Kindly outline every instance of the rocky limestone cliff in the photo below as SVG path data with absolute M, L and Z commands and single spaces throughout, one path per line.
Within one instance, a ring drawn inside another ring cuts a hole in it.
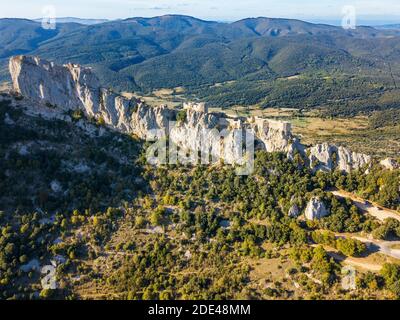
M 154 135 L 152 133 L 153 130 L 167 130 L 168 128 L 169 121 L 173 121 L 175 118 L 175 112 L 167 108 L 167 106 L 151 107 L 147 105 L 140 102 L 130 116 L 127 122 L 128 132 L 133 133 L 142 139 L 146 139 L 153 138 Z
M 261 118 L 254 118 L 250 120 L 250 127 L 253 133 L 263 145 L 263 148 L 268 152 L 284 152 L 288 153 L 289 157 L 293 156 L 296 150 L 303 154 L 304 148 L 298 139 L 292 135 L 291 130 L 291 124 L 287 122 L 263 119 Z
M 287 153 L 289 158 L 293 157 L 296 152 L 306 156 L 305 148 L 296 137 L 292 136 L 290 123 L 257 118 L 241 119 L 228 118 L 221 114 L 208 113 L 206 107 L 202 104 L 194 104 L 192 109 L 190 104 L 185 104 L 186 109 L 186 120 L 178 123 L 169 129 L 170 122 L 176 120 L 177 111 L 169 109 L 165 106 L 151 107 L 136 99 L 128 99 L 100 86 L 98 78 L 94 75 L 91 69 L 73 64 L 68 64 L 61 66 L 37 57 L 17 56 L 10 59 L 9 65 L 14 91 L 28 99 L 48 108 L 53 109 L 53 113 L 75 110 L 82 110 L 85 115 L 96 119 L 100 119 L 108 126 L 119 131 L 134 134 L 143 139 L 154 138 L 154 130 L 162 130 L 181 148 L 191 150 L 201 150 L 205 147 L 200 144 L 200 137 L 204 137 L 206 129 L 216 129 L 219 133 L 225 129 L 248 129 L 264 150 L 271 152 L 282 152 Z M 336 168 L 348 172 L 354 169 L 358 169 L 368 164 L 372 159 L 368 156 L 355 153 L 345 148 L 324 144 L 313 146 L 309 151 L 309 165 L 316 170 L 332 170 Z M 226 163 L 234 163 L 235 156 L 239 151 L 235 135 L 231 132 L 225 136 L 223 148 Z M 220 135 L 208 132 L 205 139 L 207 145 L 220 145 Z
M 330 214 L 325 205 L 319 198 L 315 197 L 313 197 L 309 202 L 306 208 L 305 212 L 305 216 L 307 220 L 318 220 L 329 215 Z
M 330 145 L 326 143 L 318 144 L 312 147 L 308 150 L 309 154 L 309 159 L 311 168 L 315 170 L 330 171 L 337 169 L 342 171 L 349 172 L 352 170 L 362 169 L 364 167 L 369 165 L 372 160 L 370 156 L 353 152 L 350 150 L 341 146 Z
M 187 114 L 186 121 L 179 123 L 171 129 L 168 122 L 176 120 L 176 111 L 168 109 L 166 106 L 152 107 L 146 105 L 140 101 L 127 99 L 99 86 L 99 81 L 89 68 L 71 64 L 60 66 L 37 57 L 17 56 L 10 59 L 9 65 L 14 91 L 31 100 L 64 111 L 80 109 L 88 116 L 104 120 L 105 124 L 121 131 L 135 134 L 144 139 L 154 136 L 154 130 L 167 130 L 173 142 L 185 149 L 200 150 L 199 139 L 204 133 L 205 129 L 216 129 L 220 131 L 229 127 L 233 120 L 224 118 L 219 114 L 209 114 L 205 106 L 196 103 L 192 109 L 190 104 L 185 104 Z M 290 131 L 270 125 L 264 120 L 251 126 L 259 140 L 264 144 L 267 151 L 276 151 L 287 152 L 294 149 L 292 145 Z M 209 143 L 218 141 L 220 136 L 208 135 Z M 233 155 L 236 151 L 229 147 L 225 147 L 229 163 L 229 154 Z M 228 135 L 226 139 L 227 143 L 233 145 L 234 139 Z
M 9 66 L 13 84 L 14 91 L 31 100 L 62 111 L 81 110 L 89 117 L 93 117 L 97 119 L 102 118 L 106 124 L 111 126 L 123 132 L 131 132 L 131 123 L 132 109 L 138 105 L 138 101 L 125 99 L 109 90 L 100 87 L 99 80 L 92 72 L 90 68 L 86 68 L 78 65 L 70 64 L 60 66 L 37 57 L 17 56 L 10 59 Z
M 38 101 L 50 104 L 64 110 L 79 109 L 83 109 L 92 115 L 100 109 L 101 92 L 98 80 L 93 74 L 89 68 L 85 68 L 77 65 L 69 64 L 62 66 L 57 65 L 51 62 L 35 57 L 21 56 L 11 57 L 9 64 L 9 69 L 12 77 L 13 89 L 25 97 Z

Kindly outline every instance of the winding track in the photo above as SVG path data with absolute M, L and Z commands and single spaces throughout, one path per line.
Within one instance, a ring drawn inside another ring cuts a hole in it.
M 337 197 L 351 199 L 356 206 L 363 211 L 377 218 L 378 220 L 383 221 L 388 218 L 392 218 L 400 221 L 400 213 L 393 210 L 387 209 L 367 201 L 347 192 L 340 190 L 335 191 L 331 193 Z
M 394 246 L 398 246 L 400 245 L 400 241 L 386 241 L 370 239 L 365 238 L 357 236 L 355 236 L 351 238 L 353 238 L 365 243 L 369 249 L 374 251 L 374 250 L 386 255 L 392 257 L 396 259 L 400 259 L 400 249 L 395 249 L 391 248 Z
M 385 208 L 373 203 L 369 202 L 343 190 L 337 190 L 335 191 L 331 191 L 334 196 L 341 198 L 347 198 L 352 200 L 354 204 L 362 211 L 371 215 L 383 222 L 385 219 L 392 218 L 400 221 L 400 213 L 390 209 Z M 376 240 L 357 236 L 353 236 L 350 238 L 356 239 L 366 244 L 369 251 L 373 251 L 378 252 L 396 259 L 400 259 L 400 249 L 393 249 L 393 246 L 400 246 L 400 241 L 390 241 Z M 347 257 L 345 258 L 335 253 L 334 258 L 344 261 L 352 265 L 357 266 L 373 271 L 377 271 L 383 266 L 363 262 L 356 258 Z

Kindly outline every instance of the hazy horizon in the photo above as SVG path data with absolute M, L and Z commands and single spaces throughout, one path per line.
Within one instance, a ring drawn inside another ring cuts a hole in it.
M 321 18 L 317 19 L 295 18 L 267 16 L 250 16 L 239 19 L 233 20 L 224 20 L 201 18 L 194 15 L 186 15 L 174 13 L 169 14 L 150 16 L 135 16 L 119 18 L 111 19 L 103 17 L 90 17 L 90 18 L 83 16 L 60 16 L 56 19 L 68 19 L 91 20 L 102 20 L 113 21 L 130 19 L 135 18 L 152 18 L 170 15 L 184 16 L 188 16 L 206 21 L 214 21 L 222 23 L 232 23 L 240 20 L 254 18 L 265 18 L 278 19 L 299 20 L 315 24 L 326 24 L 336 26 L 341 26 L 341 19 L 327 19 Z M 362 26 L 362 25 L 375 26 L 396 24 L 400 24 L 400 19 L 395 19 L 381 20 L 376 17 L 367 18 L 369 17 L 365 17 L 357 20 L 357 25 Z M 25 19 L 35 21 L 42 19 L 42 17 L 19 17 L 11 16 L 5 17 L 1 16 L 0 19 Z
M 300 3 L 296 0 L 265 1 L 255 0 L 232 3 L 227 0 L 146 0 L 118 0 L 114 1 L 108 0 L 73 0 L 67 1 L 55 0 L 51 1 L 43 0 L 38 0 L 33 3 L 26 3 L 26 1 L 16 0 L 11 3 L 6 3 L 5 0 L 0 0 L 0 18 L 15 18 L 38 19 L 46 14 L 45 7 L 51 5 L 55 9 L 57 17 L 70 17 L 84 19 L 101 19 L 114 20 L 135 17 L 152 17 L 172 14 L 192 16 L 205 20 L 228 22 L 254 17 L 262 17 L 296 19 L 316 23 L 324 23 L 336 25 L 341 25 L 343 7 L 350 5 L 356 9 L 358 25 L 363 24 L 375 25 L 384 24 L 400 23 L 400 3 L 396 0 L 357 0 L 353 1 L 341 0 L 328 0 L 324 1 L 306 0 Z

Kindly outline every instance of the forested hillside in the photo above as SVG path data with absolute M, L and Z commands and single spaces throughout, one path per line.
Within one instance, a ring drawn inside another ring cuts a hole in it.
M 284 153 L 256 152 L 255 171 L 250 176 L 237 176 L 233 167 L 220 164 L 215 166 L 169 165 L 154 167 L 146 162 L 144 151 L 148 145 L 135 137 L 115 132 L 77 111 L 66 112 L 63 119 L 47 119 L 26 114 L 24 98 L 3 93 L 0 97 L 0 199 L 2 205 L 0 213 L 0 299 L 318 299 L 392 299 L 400 297 L 400 269 L 393 256 L 372 251 L 356 237 L 371 235 L 371 239 L 400 239 L 400 218 L 380 221 L 362 211 L 349 199 L 338 198 L 330 191 L 334 187 L 352 192 L 392 209 L 399 210 L 399 170 L 388 171 L 375 164 L 367 175 L 363 170 L 345 174 L 337 170 L 332 172 L 314 172 L 304 165 L 304 159 L 298 155 L 290 161 Z M 356 259 L 360 263 L 378 268 L 379 272 L 364 271 L 357 272 L 357 289 L 349 292 L 341 288 L 343 259 Z M 326 207 L 330 214 L 320 219 L 305 219 L 303 213 L 312 197 L 317 197 Z M 41 287 L 40 266 L 50 264 L 56 267 L 57 288 L 50 289 Z M 294 207 L 298 214 L 290 215 Z
M 399 34 L 398 30 L 360 27 L 354 30 L 344 30 L 338 27 L 308 23 L 296 20 L 260 18 L 242 20 L 231 24 L 205 21 L 190 17 L 169 15 L 155 18 L 134 18 L 91 25 L 83 25 L 75 23 L 59 23 L 56 30 L 43 30 L 38 22 L 14 19 L 0 19 L 1 40 L 0 63 L 1 80 L 8 79 L 5 67 L 10 56 L 21 53 L 37 55 L 59 62 L 74 62 L 94 67 L 104 85 L 122 91 L 134 91 L 147 94 L 156 89 L 182 87 L 186 95 L 202 99 L 217 107 L 228 107 L 239 104 L 244 105 L 258 104 L 263 107 L 283 107 L 306 108 L 325 107 L 330 115 L 352 115 L 363 112 L 397 107 L 398 85 L 400 81 Z

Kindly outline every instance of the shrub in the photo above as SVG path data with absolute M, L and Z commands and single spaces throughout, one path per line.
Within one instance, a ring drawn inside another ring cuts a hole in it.
M 176 118 L 177 122 L 181 123 L 186 121 L 187 117 L 187 113 L 186 110 L 182 110 L 178 112 Z

